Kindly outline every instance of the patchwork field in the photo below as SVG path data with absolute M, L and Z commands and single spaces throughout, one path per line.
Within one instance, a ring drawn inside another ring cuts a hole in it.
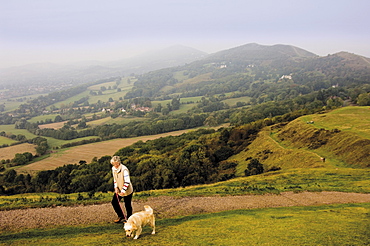
M 134 138 L 124 139 L 117 139 L 73 147 L 68 149 L 64 149 L 57 152 L 52 153 L 49 157 L 40 161 L 18 168 L 16 172 L 24 173 L 37 171 L 42 170 L 51 170 L 63 165 L 68 164 L 72 164 L 79 163 L 80 159 L 89 162 L 95 157 L 99 158 L 106 155 L 113 155 L 117 151 L 122 148 L 133 144 L 138 141 L 145 141 L 168 136 L 176 136 L 192 130 L 183 130 L 179 131 L 155 135 L 138 137 Z

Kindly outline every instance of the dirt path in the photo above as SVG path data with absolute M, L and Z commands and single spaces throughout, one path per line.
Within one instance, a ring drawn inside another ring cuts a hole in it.
M 157 219 L 196 214 L 217 212 L 238 209 L 246 209 L 276 207 L 303 206 L 346 203 L 357 203 L 370 202 L 370 194 L 349 193 L 335 192 L 304 192 L 300 193 L 286 192 L 279 195 L 274 195 L 270 194 L 264 195 L 256 195 L 217 197 L 187 197 L 183 198 L 165 197 L 150 198 L 145 201 L 133 201 L 134 212 L 143 210 L 143 205 L 148 204 L 154 209 Z M 98 223 L 104 222 L 111 223 L 116 217 L 110 203 L 109 204 L 69 207 L 44 208 L 20 210 L 0 211 L 0 231 L 13 231 L 32 228 L 44 228 L 58 226 L 74 225 Z

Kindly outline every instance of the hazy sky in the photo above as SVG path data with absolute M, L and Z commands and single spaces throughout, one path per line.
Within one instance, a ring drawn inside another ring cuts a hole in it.
M 294 45 L 323 56 L 341 51 L 346 51 L 370 57 L 370 0 L 197 0 L 48 0 L 0 0 L 0 68 L 37 62 L 60 62 L 90 60 L 115 60 L 135 55 L 150 50 L 163 48 L 179 44 L 195 48 L 210 53 L 250 43 L 257 43 L 265 45 L 282 44 Z

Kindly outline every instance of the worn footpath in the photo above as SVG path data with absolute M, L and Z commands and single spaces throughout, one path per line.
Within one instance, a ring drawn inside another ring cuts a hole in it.
M 160 197 L 150 198 L 146 200 L 134 200 L 133 203 L 134 212 L 141 211 L 146 204 L 151 206 L 154 210 L 157 219 L 204 213 L 210 213 L 230 210 L 275 207 L 304 206 L 346 203 L 370 203 L 370 194 L 334 192 L 304 192 L 300 193 L 286 192 L 278 195 L 269 194 L 263 195 L 230 196 L 194 197 L 183 197 L 181 198 L 164 196 Z M 67 207 L 24 209 L 5 211 L 0 211 L 0 232 L 9 231 L 15 231 L 33 228 L 46 228 L 60 226 L 68 226 L 106 222 L 111 224 L 116 217 L 114 212 L 110 203 L 107 204 Z

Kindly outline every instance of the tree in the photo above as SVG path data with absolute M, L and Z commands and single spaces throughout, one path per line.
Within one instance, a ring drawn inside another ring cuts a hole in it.
M 17 172 L 16 171 L 12 169 L 13 170 L 9 170 L 4 173 L 4 175 L 3 179 L 5 183 L 13 183 L 13 182 L 15 179 L 17 175 Z
M 26 164 L 28 160 L 27 160 L 26 156 L 22 155 L 24 154 L 16 153 L 14 159 L 12 161 L 13 164 L 16 165 L 22 165 Z
M 213 126 L 217 126 L 218 124 L 217 119 L 212 115 L 211 115 L 205 120 L 204 124 L 207 126 L 211 126 L 211 127 Z
M 15 129 L 26 129 L 26 127 L 27 121 L 24 119 L 22 119 L 15 122 Z
M 168 115 L 170 111 L 171 110 L 167 107 L 163 108 L 162 109 L 162 114 L 164 115 Z
M 172 107 L 172 110 L 178 110 L 180 107 L 180 98 L 173 98 L 171 103 Z
M 247 164 L 247 169 L 245 169 L 245 176 L 248 176 L 260 174 L 264 172 L 264 169 L 263 164 L 262 164 L 256 159 L 251 159 L 248 165 Z
M 363 93 L 359 95 L 357 100 L 357 104 L 360 106 L 370 106 L 370 93 Z
M 57 115 L 54 120 L 54 122 L 62 122 L 63 120 L 63 118 L 59 115 Z
M 77 127 L 77 128 L 82 129 L 87 127 L 86 121 L 82 120 L 81 120 Z

